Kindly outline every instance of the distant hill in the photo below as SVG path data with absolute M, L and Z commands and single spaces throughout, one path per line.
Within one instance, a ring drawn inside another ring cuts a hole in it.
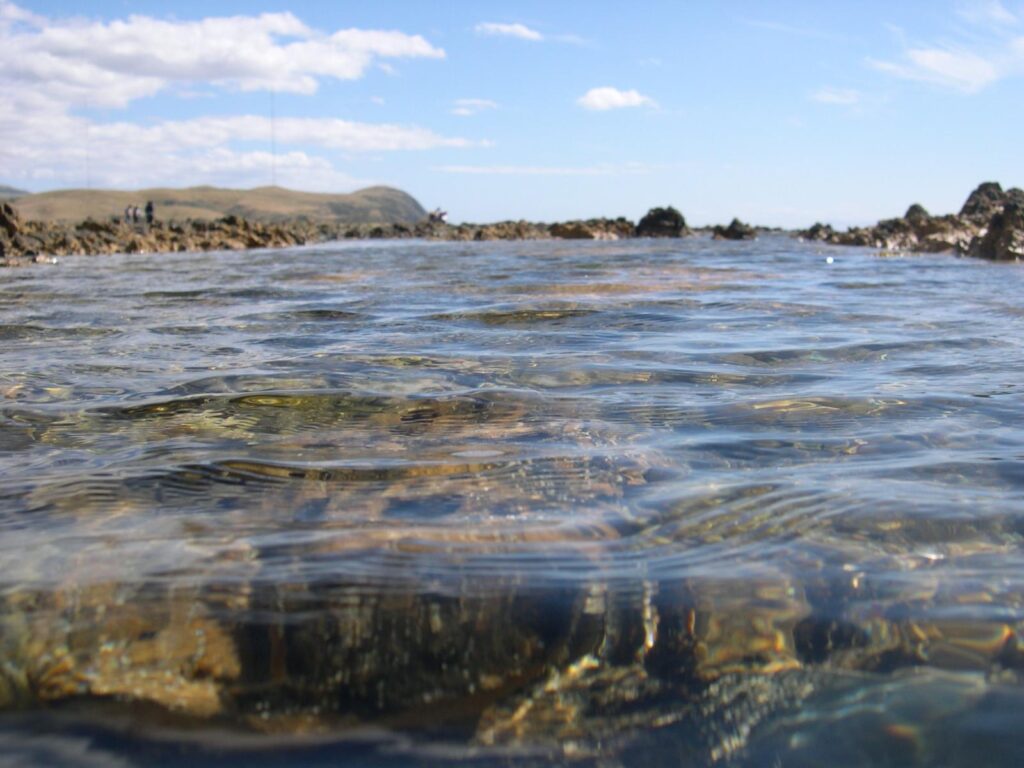
M 12 200 L 27 195 L 28 192 L 11 187 L 10 186 L 0 185 L 0 200 Z
M 267 222 L 299 218 L 350 223 L 414 223 L 426 217 L 426 212 L 414 198 L 398 189 L 381 186 L 371 187 L 349 194 L 309 193 L 268 186 L 249 190 L 227 189 L 203 186 L 184 189 L 150 189 L 134 191 L 96 190 L 64 190 L 25 195 L 14 202 L 23 219 L 49 221 L 81 221 L 88 217 L 102 220 L 121 215 L 128 204 L 143 207 L 148 200 L 153 201 L 158 219 L 214 219 L 233 214 L 247 219 Z

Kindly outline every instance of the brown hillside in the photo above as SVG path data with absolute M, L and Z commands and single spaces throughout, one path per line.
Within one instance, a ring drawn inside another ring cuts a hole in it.
M 22 217 L 27 220 L 73 222 L 91 218 L 102 220 L 121 215 L 127 205 L 143 206 L 152 199 L 158 219 L 215 219 L 231 214 L 258 221 L 277 221 L 300 218 L 320 221 L 354 223 L 414 223 L 425 218 L 426 212 L 413 197 L 397 189 L 382 186 L 372 187 L 348 194 L 310 193 L 269 186 L 248 190 L 227 189 L 203 186 L 184 189 L 151 189 L 135 191 L 97 190 L 64 190 L 27 195 L 16 200 L 15 204 Z

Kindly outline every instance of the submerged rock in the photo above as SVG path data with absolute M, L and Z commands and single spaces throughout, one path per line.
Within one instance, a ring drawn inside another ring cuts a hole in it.
M 636 226 L 636 237 L 668 237 L 677 238 L 689 233 L 685 219 L 681 213 L 672 206 L 662 208 L 658 207 L 649 210 Z

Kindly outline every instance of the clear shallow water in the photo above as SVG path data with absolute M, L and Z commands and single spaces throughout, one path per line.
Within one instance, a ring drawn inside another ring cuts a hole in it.
M 864 250 L 822 250 L 782 236 L 752 243 L 681 242 L 454 244 L 378 243 L 252 253 L 93 258 L 0 273 L 0 703 L 0 754 L 51 764 L 405 764 L 529 765 L 534 763 L 799 765 L 1020 764 L 1024 656 L 1024 315 L 1021 268 L 940 256 L 886 259 Z

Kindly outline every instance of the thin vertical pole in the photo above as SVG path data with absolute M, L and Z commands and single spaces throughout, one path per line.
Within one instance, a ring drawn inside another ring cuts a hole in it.
M 276 107 L 275 103 L 276 97 L 276 90 L 272 88 L 271 95 L 271 143 L 272 165 L 272 186 L 276 186 Z

